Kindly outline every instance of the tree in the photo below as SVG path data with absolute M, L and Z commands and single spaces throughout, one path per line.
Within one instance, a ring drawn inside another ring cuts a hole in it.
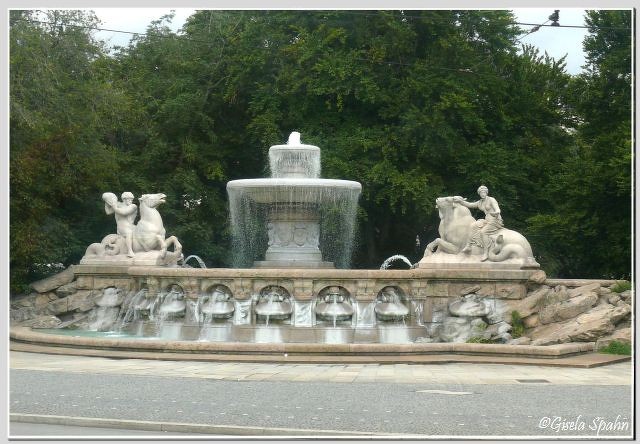
M 402 252 L 417 260 L 422 251 L 414 251 L 416 234 L 425 242 L 437 236 L 438 218 L 435 197 L 458 194 L 474 199 L 477 186 L 485 183 L 501 204 L 507 226 L 525 233 L 544 268 L 560 274 L 573 273 L 564 257 L 590 256 L 562 230 L 564 221 L 580 221 L 584 236 L 603 225 L 602 216 L 590 221 L 580 195 L 581 177 L 571 170 L 576 166 L 605 175 L 623 191 L 628 175 L 604 171 L 603 165 L 625 164 L 620 156 L 602 157 L 607 140 L 598 123 L 596 72 L 574 81 L 564 71 L 564 61 L 542 56 L 531 47 L 518 48 L 517 36 L 521 33 L 509 11 L 198 11 L 187 20 L 180 36 L 168 29 L 169 15 L 152 22 L 146 33 L 112 55 L 90 36 L 96 17 L 74 11 L 48 11 L 47 23 L 35 23 L 37 13 L 11 11 L 11 251 L 12 283 L 28 281 L 30 264 L 58 261 L 68 264 L 78 261 L 88 245 L 113 229 L 103 214 L 99 197 L 102 191 L 163 192 L 169 196 L 162 212 L 168 232 L 180 238 L 187 253 L 200 255 L 210 266 L 231 266 L 226 181 L 267 175 L 267 148 L 285 141 L 291 131 L 301 131 L 304 142 L 322 147 L 322 177 L 358 180 L 363 186 L 358 217 L 359 237 L 353 267 L 377 267 L 387 256 Z M 606 45 L 594 44 L 594 66 L 612 71 Z M 591 263 L 603 259 L 604 249 L 599 249 Z
M 102 46 L 93 39 L 87 28 L 95 26 L 97 21 L 94 15 L 72 10 L 43 12 L 12 10 L 10 14 L 11 23 L 10 38 L 11 49 L 10 66 L 11 109 L 10 118 L 10 225 L 11 277 L 12 289 L 17 290 L 27 281 L 37 278 L 40 264 L 67 263 L 80 258 L 87 245 L 95 240 L 104 229 L 104 221 L 100 216 L 99 194 L 119 183 L 122 158 L 111 142 L 126 123 L 131 104 L 121 91 L 114 89 L 100 67 L 105 56 Z
M 531 229 L 541 236 L 540 248 L 545 256 L 552 258 L 550 262 L 555 272 L 567 277 L 592 277 L 629 278 L 631 273 L 631 22 L 631 11 L 588 11 L 586 20 L 590 33 L 584 40 L 587 63 L 585 72 L 573 80 L 568 104 L 576 122 L 576 143 L 574 149 L 562 161 L 560 170 L 544 190 L 550 201 L 549 211 L 530 218 Z

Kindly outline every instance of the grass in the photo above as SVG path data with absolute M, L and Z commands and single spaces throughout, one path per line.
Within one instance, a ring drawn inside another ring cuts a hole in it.
M 628 290 L 631 290 L 632 286 L 630 281 L 619 281 L 610 288 L 612 292 L 619 293 L 621 293 Z
M 525 331 L 525 327 L 523 323 L 522 318 L 518 311 L 513 310 L 511 314 L 511 323 L 512 327 L 511 334 L 512 338 L 518 338 L 523 335 Z
M 631 344 L 617 341 L 613 341 L 605 347 L 600 348 L 599 351 L 601 353 L 621 355 L 631 355 Z

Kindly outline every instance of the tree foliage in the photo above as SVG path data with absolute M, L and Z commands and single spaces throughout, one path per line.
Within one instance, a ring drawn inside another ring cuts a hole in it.
M 561 168 L 544 190 L 550 201 L 549 210 L 530 218 L 531 230 L 546 235 L 538 245 L 538 251 L 551 257 L 550 266 L 568 277 L 594 277 L 629 278 L 631 273 L 631 88 L 631 11 L 589 11 L 586 18 L 590 31 L 584 42 L 587 61 L 586 70 L 572 80 L 567 104 L 574 118 L 576 131 L 573 149 L 569 150 L 562 160 Z M 562 255 L 555 253 L 560 245 L 565 249 Z
M 110 231 L 112 222 L 101 213 L 101 191 L 164 192 L 170 198 L 162 211 L 169 233 L 179 236 L 188 253 L 202 256 L 209 266 L 229 266 L 230 251 L 226 181 L 265 176 L 268 146 L 285 141 L 290 131 L 301 131 L 304 142 L 321 146 L 323 177 L 356 180 L 363 184 L 359 216 L 359 242 L 353 260 L 354 267 L 375 267 L 393 253 L 421 256 L 414 246 L 417 234 L 425 242 L 437 236 L 438 216 L 433 204 L 437 196 L 458 194 L 472 198 L 482 182 L 500 202 L 506 226 L 525 232 L 545 269 L 561 276 L 628 275 L 630 207 L 630 68 L 629 31 L 604 32 L 603 29 L 630 27 L 624 11 L 594 11 L 589 17 L 592 33 L 585 43 L 591 68 L 576 78 L 565 73 L 563 60 L 554 60 L 516 41 L 520 32 L 509 11 L 198 11 L 187 20 L 180 37 L 167 27 L 171 14 L 152 22 L 145 35 L 134 38 L 128 46 L 110 54 L 88 30 L 97 23 L 94 15 L 72 11 L 46 11 L 46 24 L 33 22 L 41 16 L 29 11 L 11 11 L 11 255 L 12 283 L 26 282 L 30 264 L 54 261 L 70 264 L 80 259 L 86 246 Z

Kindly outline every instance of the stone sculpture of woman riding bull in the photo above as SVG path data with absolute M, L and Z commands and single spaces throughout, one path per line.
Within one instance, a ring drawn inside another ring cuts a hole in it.
M 136 265 L 176 265 L 178 261 L 182 259 L 182 246 L 175 236 L 165 237 L 166 233 L 162 219 L 156 207 L 165 202 L 166 195 L 161 193 L 153 194 L 145 194 L 139 197 L 140 220 L 134 225 L 138 207 L 132 203 L 134 196 L 129 191 L 122 194 L 123 202 L 119 202 L 115 194 L 108 192 L 102 195 L 105 206 L 105 211 L 107 215 L 114 214 L 117 226 L 117 233 L 105 236 L 101 242 L 91 244 L 87 249 L 85 255 L 79 263 L 83 264 Z M 173 251 L 168 251 L 169 246 L 173 246 Z
M 468 202 L 460 196 L 441 197 L 436 199 L 436 207 L 439 211 L 440 220 L 439 229 L 440 236 L 427 245 L 423 259 L 419 263 L 419 268 L 427 268 L 447 264 L 469 264 L 487 262 L 491 263 L 498 262 L 516 265 L 520 268 L 540 268 L 533 255 L 531 246 L 525 237 L 518 232 L 504 228 L 501 212 L 497 200 L 488 196 L 488 188 L 483 185 L 478 188 L 479 200 L 475 202 Z M 478 209 L 485 213 L 485 218 L 476 220 L 470 212 L 470 208 Z

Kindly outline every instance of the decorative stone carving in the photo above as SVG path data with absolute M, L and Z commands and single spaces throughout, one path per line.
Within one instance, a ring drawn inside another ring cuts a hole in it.
M 477 266 L 483 262 L 508 264 L 521 268 L 539 268 L 539 264 L 535 261 L 529 242 L 518 232 L 504 228 L 500 211 L 497 201 L 489 196 L 486 187 L 481 186 L 478 191 L 481 200 L 471 203 L 459 196 L 440 197 L 436 199 L 436 207 L 439 211 L 440 220 L 439 231 L 440 237 L 429 243 L 426 248 L 424 257 L 419 264 L 420 269 L 447 265 L 460 264 L 473 264 Z M 477 208 L 485 213 L 485 219 L 476 220 L 471 214 L 469 208 Z
M 79 263 L 84 264 L 133 265 L 176 265 L 178 260 L 182 259 L 182 246 L 175 236 L 166 237 L 166 233 L 162 219 L 157 209 L 160 204 L 165 203 L 166 195 L 161 193 L 153 194 L 143 194 L 138 200 L 140 204 L 140 218 L 137 224 L 133 224 L 138 207 L 131 203 L 134 196 L 126 191 L 123 195 L 124 202 L 119 202 L 113 193 L 103 193 L 106 214 L 115 214 L 117 225 L 117 234 L 109 234 L 99 243 L 91 244 L 87 249 L 85 255 Z M 173 251 L 168 251 L 168 247 L 173 247 Z

